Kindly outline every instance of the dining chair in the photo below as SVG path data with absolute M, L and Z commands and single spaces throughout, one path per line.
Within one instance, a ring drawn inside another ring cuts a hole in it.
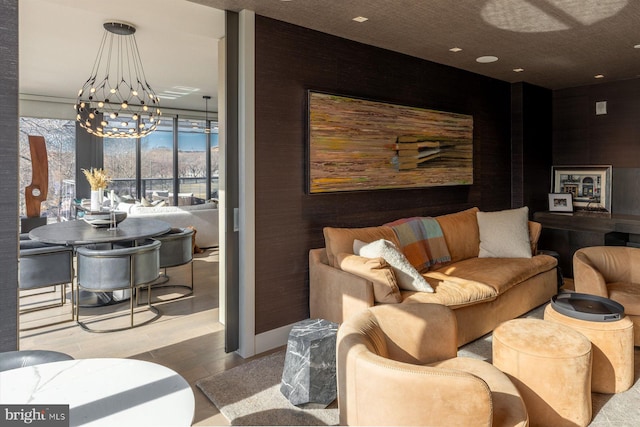
M 152 289 L 167 287 L 175 287 L 187 289 L 187 293 L 174 298 L 163 300 L 167 301 L 192 295 L 194 290 L 193 273 L 193 239 L 194 231 L 190 228 L 172 228 L 169 232 L 153 238 L 161 242 L 159 266 L 164 272 L 159 276 L 159 280 L 153 284 Z M 190 265 L 190 285 L 173 283 L 167 284 L 170 278 L 167 274 L 167 269 L 184 265 Z
M 66 285 L 70 283 L 72 300 L 71 319 L 20 329 L 22 331 L 30 330 L 74 320 L 73 296 L 74 286 L 73 247 L 46 244 L 26 238 L 20 240 L 19 259 L 19 276 L 18 285 L 19 291 L 23 291 L 44 288 L 52 288 L 54 293 L 56 286 L 60 285 L 60 298 L 59 302 L 31 307 L 19 310 L 19 314 L 23 314 L 56 307 L 63 307 L 66 303 Z M 24 297 L 35 297 L 34 293 Z
M 104 329 L 91 328 L 86 321 L 81 321 L 79 303 L 76 307 L 76 321 L 85 330 L 92 332 L 113 332 L 142 326 L 155 320 L 161 316 L 161 312 L 151 304 L 150 295 L 150 286 L 159 277 L 159 250 L 162 242 L 147 238 L 136 246 L 111 249 L 95 249 L 89 246 L 77 247 L 77 267 L 78 273 L 76 291 L 77 299 L 80 290 L 92 292 L 112 292 L 122 290 L 130 290 L 130 320 L 128 326 Z M 134 323 L 134 314 L 135 310 L 134 297 L 139 288 L 147 287 L 148 297 L 146 307 L 154 316 L 142 322 Z M 94 321 L 98 320 L 97 316 Z

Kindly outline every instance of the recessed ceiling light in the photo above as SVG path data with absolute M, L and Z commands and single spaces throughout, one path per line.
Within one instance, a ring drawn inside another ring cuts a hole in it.
M 452 47 L 454 48 L 450 48 L 449 51 L 457 53 L 458 52 L 462 51 L 462 49 L 458 47 Z
M 498 61 L 498 57 L 494 56 L 483 56 L 476 58 L 476 60 L 479 63 L 490 63 Z
M 362 22 L 368 21 L 368 18 L 362 16 L 357 16 L 359 17 L 352 18 L 354 19 L 352 20 L 360 23 L 364 23 Z
M 640 49 L 640 44 L 637 44 L 633 47 L 636 49 Z
M 522 68 L 514 68 L 513 71 L 517 73 L 523 72 L 525 70 Z
M 602 74 L 598 74 L 594 76 L 594 78 L 599 79 L 606 77 Z

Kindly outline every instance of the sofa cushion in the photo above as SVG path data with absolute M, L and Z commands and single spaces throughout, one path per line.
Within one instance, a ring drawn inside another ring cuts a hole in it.
M 362 242 L 356 239 L 354 243 L 354 249 L 360 247 L 358 255 L 370 258 L 374 258 L 381 257 L 391 266 L 395 275 L 398 285 L 400 289 L 427 292 L 433 292 L 433 290 L 423 277 L 411 264 L 401 251 L 392 242 L 382 239 L 363 245 Z
M 529 235 L 528 216 L 528 207 L 523 207 L 518 209 L 512 209 L 494 212 L 477 212 L 477 218 L 480 240 L 478 257 L 482 258 L 531 258 L 532 254 Z
M 342 253 L 337 255 L 338 262 L 342 270 L 370 280 L 373 284 L 374 300 L 379 303 L 400 303 L 402 299 L 395 275 L 390 265 L 382 257 L 374 258 L 368 258 L 346 253 Z
M 434 271 L 452 277 L 480 282 L 493 288 L 498 294 L 502 294 L 512 287 L 536 275 L 550 270 L 556 267 L 557 263 L 556 259 L 547 255 L 539 255 L 529 259 L 523 258 L 471 258 L 457 263 L 442 267 Z
M 450 276 L 434 271 L 428 272 L 423 275 L 434 290 L 434 293 L 405 291 L 401 291 L 401 296 L 404 303 L 431 303 L 442 304 L 453 308 L 480 303 L 497 298 L 498 292 L 492 287 L 474 280 L 469 280 Z
M 340 268 L 337 259 L 337 255 L 341 253 L 353 253 L 353 242 L 357 239 L 367 243 L 380 239 L 384 239 L 390 241 L 399 247 L 399 243 L 391 227 L 383 226 L 376 227 L 354 228 L 343 228 L 325 227 L 323 231 L 328 260 L 330 265 L 335 268 Z
M 435 218 L 439 223 L 443 233 L 451 258 L 451 262 L 455 262 L 466 259 L 478 256 L 479 246 L 480 240 L 476 213 L 480 210 L 476 207 L 460 212 L 439 216 Z

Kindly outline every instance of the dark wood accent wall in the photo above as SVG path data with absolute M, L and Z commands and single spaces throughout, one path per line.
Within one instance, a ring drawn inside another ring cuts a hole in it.
M 560 165 L 597 164 L 610 164 L 617 168 L 640 168 L 640 101 L 640 78 L 553 91 L 553 162 Z M 595 115 L 595 104 L 599 101 L 607 101 L 607 115 Z
M 18 104 L 18 0 L 0 0 L 0 14 L 2 18 L 0 25 L 0 91 L 0 160 L 0 229 L 0 269 L 2 276 L 0 283 L 0 351 L 10 351 L 18 349 L 17 316 L 17 293 L 18 271 L 17 267 L 18 251 Z
M 627 80 L 553 91 L 553 161 L 555 165 L 591 165 L 609 164 L 613 167 L 612 190 L 612 212 L 617 214 L 640 215 L 640 195 L 636 189 L 640 178 L 640 101 L 640 79 Z M 607 115 L 595 115 L 595 104 L 599 101 L 607 101 Z
M 553 91 L 526 83 L 514 83 L 511 90 L 512 180 L 512 207 L 529 206 L 531 216 L 535 211 L 543 211 L 548 209 L 548 193 L 551 185 L 550 172 L 552 161 L 552 116 L 551 109 Z
M 418 215 L 438 215 L 477 206 L 484 210 L 509 209 L 511 201 L 510 84 L 460 70 L 328 35 L 256 15 L 256 326 L 256 333 L 268 331 L 308 317 L 308 249 L 324 246 L 323 226 L 357 227 L 375 225 L 403 217 Z M 319 90 L 382 101 L 474 115 L 474 185 L 402 190 L 390 190 L 310 195 L 306 193 L 306 153 L 307 93 L 309 89 Z

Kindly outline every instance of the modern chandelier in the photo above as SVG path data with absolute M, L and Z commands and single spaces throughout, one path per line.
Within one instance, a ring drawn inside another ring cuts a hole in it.
M 161 112 L 159 108 L 159 99 L 147 81 L 142 64 L 135 37 L 136 28 L 129 24 L 118 22 L 109 22 L 102 24 L 105 30 L 99 50 L 90 76 L 79 91 L 75 109 L 77 113 L 76 120 L 88 132 L 99 137 L 118 138 L 139 138 L 147 135 L 155 130 L 160 122 Z

